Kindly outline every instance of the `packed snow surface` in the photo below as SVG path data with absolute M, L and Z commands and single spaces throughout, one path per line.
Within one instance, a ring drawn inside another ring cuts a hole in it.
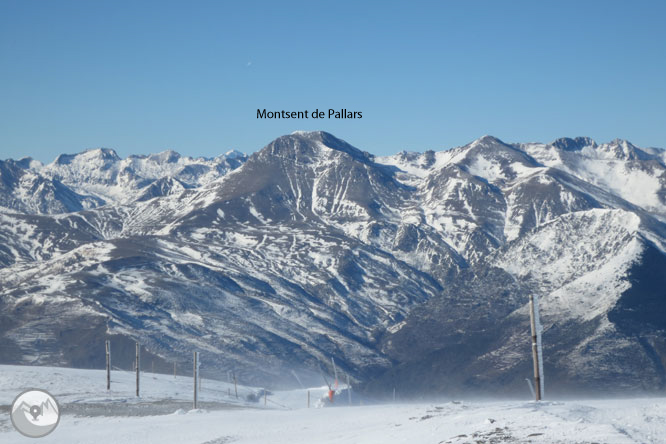
M 8 408 L 15 396 L 25 389 L 37 386 L 48 390 L 60 403 L 62 415 L 58 429 L 39 441 L 45 443 L 138 443 L 191 443 L 202 444 L 247 443 L 487 443 L 495 442 L 574 443 L 661 443 L 666 435 L 666 400 L 661 398 L 642 399 L 568 401 L 473 401 L 443 400 L 439 402 L 372 404 L 359 405 L 358 401 L 349 406 L 344 396 L 337 396 L 337 408 L 314 408 L 315 403 L 326 390 L 321 387 L 311 389 L 312 408 L 306 408 L 306 389 L 271 393 L 265 402 L 234 401 L 232 384 L 204 379 L 201 395 L 202 401 L 227 401 L 229 407 L 215 410 L 181 408 L 167 414 L 145 416 L 128 406 L 149 409 L 151 404 L 188 400 L 192 387 L 190 377 L 142 373 L 142 397 L 137 400 L 133 395 L 133 373 L 124 371 L 112 371 L 112 391 L 105 391 L 105 372 L 100 370 L 82 370 L 46 367 L 0 366 L 0 441 L 4 443 L 32 442 L 13 429 L 9 417 Z M 76 406 L 112 405 L 116 407 L 101 414 L 99 410 L 76 408 Z M 240 386 L 243 396 L 257 389 Z

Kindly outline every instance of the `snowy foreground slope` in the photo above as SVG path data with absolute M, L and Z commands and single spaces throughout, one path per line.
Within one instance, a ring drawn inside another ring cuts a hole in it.
M 630 394 L 666 390 L 666 156 L 663 150 L 640 148 L 622 140 L 599 144 L 587 138 L 559 139 L 550 143 L 510 143 L 488 136 L 449 150 L 376 157 L 324 132 L 297 132 L 276 139 L 249 157 L 232 152 L 214 159 L 186 159 L 172 152 L 121 159 L 111 150 L 102 149 L 61 156 L 46 166 L 27 159 L 0 162 L 0 359 L 1 363 L 101 368 L 104 361 L 104 340 L 111 339 L 116 365 L 127 370 L 132 364 L 135 339 L 141 342 L 146 364 L 167 373 L 174 363 L 189 367 L 193 350 L 202 353 L 204 377 L 219 378 L 234 370 L 247 383 L 276 387 L 296 384 L 289 371 L 296 370 L 304 380 L 320 384 L 320 368 L 331 374 L 331 356 L 344 374 L 375 396 L 387 396 L 391 387 L 413 395 L 522 394 L 531 371 L 527 301 L 532 294 L 541 300 L 546 391 Z
M 150 412 L 153 406 L 187 399 L 190 378 L 180 377 L 174 383 L 173 376 L 144 374 L 145 395 L 138 401 L 133 397 L 131 376 L 113 372 L 114 388 L 109 395 L 104 388 L 104 371 L 10 366 L 0 366 L 0 441 L 4 443 L 33 442 L 13 430 L 6 407 L 23 388 L 33 387 L 36 379 L 59 400 L 63 415 L 57 429 L 39 442 L 77 444 L 102 443 L 145 444 L 300 443 L 424 443 L 662 443 L 666 434 L 666 402 L 665 398 L 535 402 L 521 401 L 475 401 L 443 400 L 439 402 L 370 404 L 348 406 L 345 399 L 338 399 L 338 408 L 306 408 L 304 390 L 271 393 L 267 405 L 242 402 L 229 405 L 217 404 L 211 409 L 190 410 L 176 408 L 167 414 L 158 415 Z M 201 395 L 209 401 L 232 402 L 226 395 L 228 384 L 206 380 Z M 245 392 L 257 389 L 242 387 Z M 312 389 L 313 394 L 324 390 Z

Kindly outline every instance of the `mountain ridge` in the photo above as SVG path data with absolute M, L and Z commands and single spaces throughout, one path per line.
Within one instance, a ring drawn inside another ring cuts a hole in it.
M 551 144 L 506 143 L 489 135 L 448 151 L 373 156 L 325 132 L 298 132 L 276 139 L 250 156 L 229 155 L 196 162 L 171 152 L 121 159 L 101 150 L 102 163 L 73 171 L 50 164 L 41 167 L 51 179 L 109 200 L 70 212 L 35 214 L 0 208 L 0 318 L 9 362 L 96 366 L 101 358 L 92 352 L 106 336 L 120 338 L 124 348 L 139 336 L 152 355 L 163 361 L 188 359 L 192 347 L 201 350 L 211 373 L 235 369 L 251 380 L 286 384 L 285 372 L 294 368 L 314 379 L 331 358 L 370 392 L 390 384 L 419 393 L 485 390 L 521 391 L 530 360 L 524 313 L 529 293 L 542 298 L 546 375 L 554 375 L 554 384 L 567 389 L 621 387 L 629 391 L 666 378 L 659 360 L 666 358 L 664 325 L 653 322 L 643 329 L 635 313 L 647 318 L 664 296 L 645 269 L 666 251 L 666 154 L 646 151 L 623 140 L 600 145 L 588 138 L 558 139 Z M 96 332 L 88 345 L 73 353 L 71 335 L 63 330 Z M 643 362 L 647 370 L 631 384 L 632 362 Z M 14 185 L 0 190 L 15 201 L 21 188 Z M 592 344 L 594 360 L 579 353 L 586 343 Z M 63 325 L 54 325 L 53 313 L 63 313 Z M 606 366 L 596 377 L 591 370 L 600 361 Z M 15 172 L 32 162 L 12 163 Z M 68 165 L 81 165 L 75 154 Z M 623 358 L 611 366 L 612 354 Z

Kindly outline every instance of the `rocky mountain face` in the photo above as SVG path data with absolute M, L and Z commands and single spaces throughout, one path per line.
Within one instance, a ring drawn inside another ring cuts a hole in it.
M 621 139 L 603 145 L 586 138 L 560 139 L 548 144 L 509 144 L 488 136 L 452 150 L 376 157 L 324 132 L 296 133 L 279 138 L 248 158 L 235 152 L 213 159 L 186 159 L 172 152 L 121 159 L 112 150 L 92 150 L 43 165 L 29 159 L 0 162 L 0 361 L 8 363 L 102 366 L 104 340 L 112 337 L 119 365 L 129 367 L 134 340 L 139 340 L 158 370 L 171 368 L 173 360 L 187 366 L 193 350 L 201 351 L 204 376 L 224 378 L 231 369 L 249 383 L 295 383 L 290 370 L 319 383 L 333 356 L 339 367 L 367 390 L 382 393 L 389 387 L 414 395 L 468 392 L 525 394 L 531 365 L 527 304 L 530 293 L 540 299 L 547 393 L 568 390 L 598 392 L 663 389 L 666 382 L 666 281 L 666 154 L 660 149 L 641 149 Z

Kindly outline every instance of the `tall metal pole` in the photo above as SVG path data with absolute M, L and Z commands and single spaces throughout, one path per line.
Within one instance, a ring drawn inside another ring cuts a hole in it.
M 198 368 L 198 352 L 195 351 L 193 356 L 194 360 L 193 367 L 193 371 L 194 391 L 194 395 L 193 408 L 196 409 L 197 407 L 197 380 L 198 374 L 197 376 Z
M 136 396 L 139 397 L 140 395 L 140 346 L 138 342 L 136 342 L 135 368 L 136 372 Z
M 109 340 L 105 340 L 106 358 L 106 364 L 107 384 L 107 390 L 110 390 L 110 345 Z
M 111 357 L 110 356 L 110 341 L 106 339 L 105 343 L 106 349 L 106 366 L 107 386 L 107 390 L 110 390 L 110 383 L 111 381 L 110 376 L 111 360 L 110 362 Z
M 532 346 L 532 350 L 534 373 L 535 385 L 536 401 L 541 401 L 541 388 L 539 366 L 538 348 L 537 341 L 537 335 L 535 319 L 535 308 L 533 295 L 530 295 L 529 299 L 530 321 L 531 330 Z

